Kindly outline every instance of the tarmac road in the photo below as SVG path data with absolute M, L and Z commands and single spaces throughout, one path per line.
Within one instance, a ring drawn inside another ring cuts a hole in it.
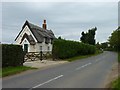
M 104 88 L 104 84 L 107 77 L 109 73 L 112 69 L 112 65 L 117 62 L 117 53 L 113 52 L 111 52 L 105 51 L 105 52 L 99 55 L 91 57 L 84 59 L 83 59 L 68 63 L 59 65 L 57 66 L 51 67 L 44 69 L 40 69 L 33 71 L 25 73 L 19 75 L 15 75 L 10 77 L 7 77 L 3 78 L 2 84 L 3 88 L 27 88 L 30 90 L 31 90 L 34 88 Z

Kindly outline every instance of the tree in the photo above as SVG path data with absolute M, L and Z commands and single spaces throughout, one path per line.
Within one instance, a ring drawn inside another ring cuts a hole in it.
M 84 32 L 80 33 L 82 34 L 81 40 L 84 44 L 86 40 L 85 39 L 86 35 L 85 37 L 86 34 Z
M 110 35 L 108 42 L 109 40 L 110 47 L 117 51 L 120 51 L 120 25 L 116 30 L 112 32 L 111 37 Z
M 93 45 L 95 45 L 95 38 L 94 40 L 95 36 L 95 31 L 97 30 L 96 26 L 95 28 L 89 29 L 87 33 L 82 32 L 81 35 L 83 36 L 80 38 L 81 42 Z
M 105 43 L 101 43 L 101 48 L 103 49 L 107 49 L 108 47 L 108 42 L 103 42 Z
M 100 49 L 101 47 L 100 43 L 98 41 L 96 45 L 97 49 Z
M 58 39 L 62 39 L 60 35 L 58 38 Z

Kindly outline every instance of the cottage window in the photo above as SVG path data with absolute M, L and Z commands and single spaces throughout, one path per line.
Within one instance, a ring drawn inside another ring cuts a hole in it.
M 45 38 L 45 42 L 46 44 L 50 43 L 50 39 L 49 38 Z
M 48 40 L 49 39 L 45 38 L 45 43 L 48 44 Z
M 51 44 L 53 44 L 53 39 L 51 39 Z

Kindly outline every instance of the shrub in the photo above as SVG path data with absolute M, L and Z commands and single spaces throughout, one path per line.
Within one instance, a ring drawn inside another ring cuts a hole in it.
M 118 61 L 120 64 L 120 52 L 118 52 Z
M 24 59 L 24 53 L 22 49 L 22 46 L 18 45 L 6 44 L 2 44 L 2 67 L 15 66 L 19 66 L 23 65 Z
M 78 42 L 74 41 L 60 39 L 56 39 L 55 41 L 54 39 L 52 54 L 53 54 L 53 58 L 55 59 L 59 58 L 60 59 L 64 59 L 76 56 L 81 55 L 83 55 L 94 54 L 96 50 L 95 46 L 91 45 Z

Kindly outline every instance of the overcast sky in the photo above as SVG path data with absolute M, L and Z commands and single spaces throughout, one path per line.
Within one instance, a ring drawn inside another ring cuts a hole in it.
M 96 38 L 97 41 L 102 42 L 107 41 L 108 38 L 113 31 L 114 30 L 117 28 L 118 24 L 118 3 L 116 2 L 15 2 L 2 2 L 2 42 L 7 43 L 13 43 L 15 38 L 20 31 L 25 21 L 27 20 L 32 23 L 37 25 L 42 26 L 42 23 L 45 18 L 47 21 L 47 28 L 52 30 L 54 33 L 56 37 L 61 36 L 62 36 L 62 38 L 79 41 L 81 36 L 81 32 L 84 31 L 86 32 L 87 30 L 92 28 L 96 26 L 97 27 Z

